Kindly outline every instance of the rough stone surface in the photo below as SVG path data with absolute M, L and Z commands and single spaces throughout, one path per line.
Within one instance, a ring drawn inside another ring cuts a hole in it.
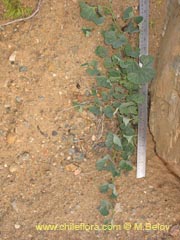
M 158 60 L 157 74 L 156 78 L 152 84 L 151 89 L 151 99 L 150 122 L 150 128 L 155 140 L 156 144 L 156 150 L 158 154 L 167 164 L 172 171 L 180 177 L 180 23 L 180 1 L 174 0 L 169 2 L 168 6 L 167 17 L 168 20 L 165 25 L 165 33 L 162 39 Z

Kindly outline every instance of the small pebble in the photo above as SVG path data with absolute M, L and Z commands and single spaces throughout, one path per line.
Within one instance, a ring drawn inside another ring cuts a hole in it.
M 21 227 L 20 224 L 17 223 L 14 225 L 15 229 L 19 229 Z
M 22 102 L 22 98 L 18 96 L 17 95 L 15 99 L 17 103 L 21 103 Z
M 52 136 L 57 136 L 58 134 L 58 132 L 54 130 L 52 132 Z
M 5 134 L 5 130 L 4 132 L 1 128 L 0 131 L 0 136 L 4 136 Z
M 88 90 L 85 91 L 85 96 L 89 97 L 90 95 L 91 97 L 91 92 Z
M 81 169 L 79 168 L 75 170 L 74 173 L 75 176 L 79 175 L 81 173 Z
M 30 156 L 31 155 L 27 152 L 24 152 L 19 155 L 19 159 L 25 161 L 29 160 Z
M 95 141 L 96 140 L 96 136 L 94 134 L 92 137 L 92 141 Z
M 74 159 L 78 161 L 80 161 L 84 160 L 85 154 L 80 152 L 78 152 L 77 154 L 76 152 Z
M 9 60 L 11 64 L 14 64 L 15 62 L 17 51 L 15 51 L 10 55 Z
M 40 100 L 44 100 L 46 98 L 43 96 L 39 96 L 38 97 Z
M 116 212 L 114 213 L 119 213 L 123 212 L 123 211 L 122 207 L 120 203 L 116 203 L 115 206 L 114 211 Z
M 68 152 L 69 154 L 70 155 L 76 154 L 75 153 L 75 149 L 74 148 L 70 148 Z
M 29 69 L 25 66 L 20 66 L 19 68 L 19 72 L 25 72 Z
M 11 204 L 13 208 L 16 212 L 18 212 L 18 208 L 17 207 L 15 199 Z
M 13 164 L 9 167 L 9 171 L 12 173 L 17 172 L 18 168 L 19 167 L 15 164 Z
M 172 226 L 170 230 L 170 234 L 171 236 L 176 237 L 180 236 L 180 225 L 176 225 Z

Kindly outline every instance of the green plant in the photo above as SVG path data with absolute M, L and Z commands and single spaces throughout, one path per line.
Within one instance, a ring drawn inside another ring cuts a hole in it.
M 155 75 L 155 71 L 153 68 L 153 58 L 150 56 L 140 56 L 140 49 L 136 46 L 134 42 L 137 42 L 137 34 L 139 31 L 139 25 L 143 19 L 141 16 L 135 16 L 132 7 L 127 8 L 122 15 L 122 19 L 124 22 L 124 26 L 120 27 L 113 12 L 111 1 L 109 6 L 91 6 L 84 2 L 80 2 L 80 11 L 81 17 L 98 25 L 102 25 L 104 22 L 106 17 L 110 16 L 112 23 L 108 29 L 102 31 L 102 36 L 104 39 L 104 46 L 96 46 L 95 53 L 103 62 L 104 70 L 100 71 L 98 68 L 98 61 L 94 60 L 81 66 L 87 66 L 86 72 L 90 75 L 96 78 L 96 86 L 93 87 L 92 91 L 92 95 L 94 99 L 94 103 L 88 107 L 88 110 L 97 116 L 102 115 L 109 119 L 114 119 L 118 124 L 116 132 L 109 131 L 106 136 L 105 145 L 109 150 L 109 154 L 104 156 L 96 162 L 96 167 L 98 171 L 106 171 L 111 172 L 112 176 L 111 180 L 101 185 L 99 190 L 103 193 L 110 193 L 108 200 L 102 200 L 99 207 L 99 210 L 102 215 L 106 216 L 111 212 L 113 212 L 114 199 L 118 197 L 115 184 L 115 178 L 121 175 L 122 172 L 132 170 L 133 166 L 131 159 L 136 149 L 138 114 L 138 104 L 143 103 L 144 97 L 139 92 L 140 87 L 153 79 Z M 135 33 L 135 41 L 130 37 Z M 137 63 L 140 62 L 141 66 Z
M 4 4 L 5 10 L 4 16 L 5 18 L 16 19 L 21 17 L 25 17 L 31 14 L 32 13 L 32 9 L 28 7 L 23 7 L 20 0 L 2 0 L 3 4 Z

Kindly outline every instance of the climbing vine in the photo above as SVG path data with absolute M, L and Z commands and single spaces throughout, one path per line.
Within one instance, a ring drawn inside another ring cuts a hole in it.
M 105 145 L 109 150 L 109 154 L 104 156 L 96 162 L 96 167 L 98 171 L 106 171 L 111 172 L 112 176 L 111 180 L 104 183 L 100 186 L 101 193 L 108 193 L 108 199 L 100 202 L 99 210 L 102 215 L 106 216 L 113 212 L 114 204 L 118 195 L 114 181 L 116 177 L 120 176 L 123 171 L 129 171 L 133 169 L 132 161 L 132 157 L 136 150 L 138 115 L 138 104 L 143 103 L 144 97 L 139 92 L 140 87 L 153 79 L 155 75 L 155 71 L 153 67 L 153 57 L 149 56 L 140 56 L 140 50 L 134 42 L 138 43 L 137 38 L 139 30 L 139 25 L 144 19 L 140 16 L 136 16 L 133 11 L 133 7 L 129 7 L 122 13 L 123 27 L 119 26 L 118 22 L 112 8 L 112 1 L 109 1 L 109 6 L 92 6 L 82 1 L 80 4 L 80 13 L 81 17 L 97 25 L 103 25 L 105 19 L 110 17 L 112 21 L 109 27 L 101 32 L 105 44 L 96 46 L 95 53 L 103 62 L 103 70 L 100 71 L 98 67 L 99 63 L 96 59 L 82 65 L 87 67 L 86 72 L 96 79 L 96 86 L 93 86 L 91 94 L 93 97 L 93 104 L 87 106 L 88 110 L 97 116 L 103 115 L 108 119 L 118 121 L 118 128 L 115 132 L 109 131 L 106 136 Z M 92 36 L 93 29 L 89 27 L 83 27 L 82 30 L 86 37 Z M 132 34 L 136 40 L 132 41 Z

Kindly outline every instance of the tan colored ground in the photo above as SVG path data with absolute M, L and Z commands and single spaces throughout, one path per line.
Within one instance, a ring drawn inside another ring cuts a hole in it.
M 148 162 L 146 179 L 135 179 L 136 168 L 127 176 L 123 176 L 117 180 L 119 196 L 117 200 L 121 209 L 114 215 L 114 224 L 122 225 L 127 222 L 133 223 L 142 223 L 163 224 L 174 226 L 168 233 L 164 231 L 112 231 L 108 232 L 88 231 L 36 231 L 35 226 L 39 224 L 56 224 L 71 223 L 100 224 L 104 221 L 96 209 L 103 196 L 99 193 L 98 186 L 108 177 L 108 173 L 98 173 L 95 168 L 95 161 L 103 154 L 104 148 L 100 147 L 92 142 L 92 135 L 98 136 L 98 120 L 87 112 L 78 113 L 72 106 L 73 100 L 89 100 L 85 95 L 92 85 L 92 79 L 87 76 L 80 65 L 94 58 L 94 49 L 102 40 L 96 28 L 91 38 L 85 38 L 81 31 L 82 26 L 93 26 L 80 18 L 78 5 L 77 1 L 69 0 L 56 1 L 44 0 L 38 15 L 30 21 L 9 26 L 0 32 L 0 113 L 0 173 L 1 181 L 0 204 L 0 222 L 1 226 L 0 235 L 0 240 L 57 240 L 87 240 L 101 239 L 106 240 L 126 240 L 180 239 L 180 233 L 176 228 L 180 222 L 180 183 L 166 168 L 154 152 L 154 146 L 150 135 L 148 135 L 148 143 L 147 156 Z M 165 12 L 163 1 L 154 1 L 151 4 L 150 49 L 152 54 L 156 54 L 160 40 Z M 122 2 L 115 0 L 114 4 L 117 13 L 126 6 L 131 5 L 137 6 L 132 0 Z M 18 51 L 14 65 L 10 64 L 9 57 L 14 51 Z M 33 5 L 35 1 L 28 1 Z M 93 3 L 98 1 L 87 1 Z M 76 169 L 71 167 L 76 165 Z

